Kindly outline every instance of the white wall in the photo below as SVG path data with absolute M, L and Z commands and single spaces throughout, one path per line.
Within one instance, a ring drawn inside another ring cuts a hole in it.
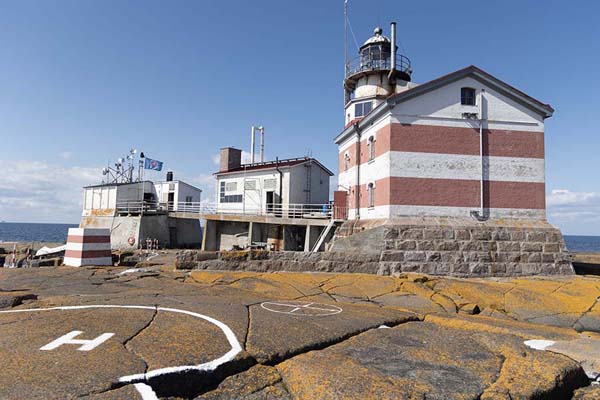
M 237 212 L 266 211 L 266 191 L 272 191 L 279 196 L 279 173 L 275 170 L 264 170 L 262 171 L 247 171 L 244 176 L 244 172 L 222 175 L 217 178 L 216 196 L 218 209 L 225 212 Z M 308 168 L 301 165 L 280 168 L 283 174 L 282 185 L 282 197 L 281 202 L 284 207 L 290 204 L 307 204 L 306 192 L 307 172 Z M 329 200 L 329 175 L 314 162 L 311 167 L 311 189 L 310 204 L 326 204 Z M 224 195 L 243 195 L 243 203 L 221 203 L 220 196 L 220 185 L 222 181 L 226 183 L 235 183 L 236 190 L 226 191 Z M 274 186 L 266 188 L 264 183 L 268 180 L 274 181 Z M 249 181 L 255 181 L 255 189 L 249 189 Z M 275 201 L 278 202 L 278 196 Z
M 185 203 L 187 195 L 192 197 L 191 203 L 199 203 L 201 200 L 201 190 L 190 185 L 182 181 L 175 181 L 168 181 L 156 182 L 154 185 L 158 201 L 162 203 L 167 203 L 169 192 L 174 194 L 172 209 L 177 212 L 179 202 L 180 203 Z
M 225 212 L 262 211 L 266 210 L 266 192 L 271 191 L 279 196 L 279 182 L 280 178 L 279 173 L 275 170 L 251 171 L 224 175 L 217 177 L 216 196 L 218 209 Z M 235 183 L 236 190 L 225 190 L 225 195 L 243 195 L 243 201 L 239 203 L 222 203 L 220 197 L 220 188 L 221 182 L 226 182 L 226 189 L 229 183 Z M 284 194 L 289 186 L 289 178 L 286 179 L 286 172 L 284 172 L 283 189 Z M 254 182 L 255 188 L 251 189 L 252 182 Z M 269 181 L 270 186 L 265 185 Z M 286 200 L 286 196 L 284 195 L 284 200 Z
M 471 122 L 462 117 L 463 112 L 479 113 L 479 109 L 481 89 L 485 89 L 485 98 L 487 102 L 486 112 L 484 116 L 488 121 L 488 129 L 531 131 L 539 132 L 544 130 L 544 122 L 542 116 L 511 99 L 499 93 L 475 79 L 470 77 L 466 77 L 457 81 L 399 104 L 395 106 L 392 112 L 394 122 L 428 125 L 437 125 L 463 127 L 472 127 Z M 470 87 L 476 89 L 477 102 L 475 106 L 460 105 L 461 87 Z

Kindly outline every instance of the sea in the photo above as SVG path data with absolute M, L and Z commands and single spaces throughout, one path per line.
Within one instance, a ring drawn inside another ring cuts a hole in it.
M 48 242 L 59 243 L 66 242 L 68 229 L 74 227 L 79 227 L 75 224 L 58 224 L 36 223 L 18 223 L 0 222 L 0 243 L 5 242 Z M 600 236 L 587 236 L 563 235 L 568 249 L 575 252 L 600 252 Z
M 41 242 L 62 243 L 66 242 L 68 231 L 69 228 L 78 227 L 78 224 L 61 224 L 39 223 L 18 223 L 0 222 L 0 246 L 2 242 Z

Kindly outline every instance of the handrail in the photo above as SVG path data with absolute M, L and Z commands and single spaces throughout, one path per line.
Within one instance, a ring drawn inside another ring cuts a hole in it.
M 233 208 L 229 205 L 224 207 L 200 202 L 164 202 L 142 201 L 137 200 L 133 201 L 127 201 L 117 202 L 116 207 L 117 214 L 142 214 L 178 212 L 202 215 L 211 214 L 238 215 L 263 216 L 268 216 L 286 218 L 297 218 L 334 219 L 338 220 L 347 219 L 348 212 L 347 207 L 342 207 L 331 204 L 282 204 L 274 203 L 266 204 L 264 208 L 242 208 L 241 204 L 237 207 Z
M 351 60 L 346 65 L 346 78 L 364 71 L 385 70 L 389 70 L 391 67 L 391 56 L 388 54 L 381 53 L 378 55 L 367 55 L 369 56 L 362 55 Z M 400 54 L 396 54 L 396 70 L 406 73 L 409 75 L 412 73 L 412 69 L 410 59 Z

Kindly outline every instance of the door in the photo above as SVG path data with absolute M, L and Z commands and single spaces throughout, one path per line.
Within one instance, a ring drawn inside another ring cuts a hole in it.
M 174 204 L 175 199 L 174 192 L 170 192 L 169 194 L 168 192 L 168 200 L 167 198 L 168 203 L 168 207 L 169 211 L 177 210 Z
M 177 229 L 174 227 L 170 227 L 169 229 L 169 233 L 170 247 L 173 248 L 177 248 L 178 244 L 177 237 Z
M 274 192 L 272 191 L 267 191 L 266 194 L 266 198 L 265 202 L 266 206 L 266 211 L 268 214 L 272 214 L 273 212 L 274 196 Z

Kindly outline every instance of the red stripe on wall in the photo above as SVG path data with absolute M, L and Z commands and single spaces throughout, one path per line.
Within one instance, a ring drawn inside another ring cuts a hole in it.
M 430 153 L 479 155 L 479 129 L 420 125 L 404 125 L 396 123 L 391 125 L 391 132 L 390 149 L 394 151 L 425 152 Z M 500 130 L 486 130 L 484 132 L 484 155 L 489 156 L 532 158 L 544 158 L 544 132 L 535 132 Z
M 108 257 L 112 257 L 110 250 L 85 250 L 81 251 L 77 250 L 65 250 L 65 257 L 78 258 L 95 258 Z
M 67 242 L 74 243 L 110 243 L 110 236 L 82 236 L 76 235 L 78 236 L 69 235 L 71 236 L 68 236 Z
M 480 182 L 476 180 L 464 180 L 392 177 L 375 181 L 375 206 L 390 205 L 436 206 L 445 207 L 480 207 Z M 545 209 L 545 183 L 540 183 L 486 181 L 484 185 L 484 208 Z M 361 190 L 360 203 L 361 207 L 368 207 L 368 193 L 366 185 L 362 185 Z
M 375 158 L 389 151 L 418 152 L 444 154 L 479 155 L 479 129 L 422 125 L 406 125 L 395 123 L 381 128 L 375 136 Z M 484 155 L 490 156 L 526 158 L 536 158 L 543 159 L 545 156 L 543 132 L 536 132 L 501 130 L 484 130 Z M 357 159 L 356 146 L 354 145 L 339 153 L 339 171 L 343 173 L 347 164 L 349 168 L 356 165 Z M 369 161 L 368 140 L 362 140 L 360 145 L 361 165 Z M 343 159 L 346 152 L 350 158 L 348 163 Z M 362 138 L 370 135 L 366 134 Z

